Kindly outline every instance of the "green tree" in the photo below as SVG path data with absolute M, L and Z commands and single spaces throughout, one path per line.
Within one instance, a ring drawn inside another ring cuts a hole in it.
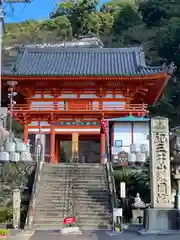
M 112 29 L 113 22 L 113 18 L 110 14 L 98 11 L 97 6 L 99 2 L 95 0 L 81 0 L 77 1 L 71 0 L 66 2 L 62 2 L 58 4 L 57 9 L 51 16 L 51 18 L 56 18 L 59 16 L 66 16 L 71 24 L 72 29 L 72 33 L 74 37 L 77 37 L 91 33 L 98 35 L 101 33 L 103 34 L 105 33 L 109 33 Z

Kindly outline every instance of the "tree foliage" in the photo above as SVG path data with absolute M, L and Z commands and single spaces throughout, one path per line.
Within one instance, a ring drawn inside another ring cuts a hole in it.
M 143 45 L 146 52 L 148 64 L 155 65 L 166 63 L 168 64 L 173 61 L 177 65 L 176 77 L 176 81 L 169 81 L 162 97 L 154 106 L 150 106 L 150 111 L 151 115 L 163 115 L 169 117 L 172 126 L 180 124 L 180 103 L 179 99 L 180 87 L 180 73 L 179 69 L 180 65 L 180 9 L 179 0 L 149 0 L 145 1 L 141 0 L 112 0 L 103 4 L 96 0 L 70 0 L 58 3 L 54 12 L 50 14 L 50 18 L 44 21 L 26 21 L 22 23 L 14 24 L 16 23 L 6 24 L 6 32 L 4 38 L 4 44 L 34 42 L 55 42 L 75 38 L 92 33 L 101 37 L 105 36 L 113 39 L 111 47 L 122 47 Z
M 173 61 L 177 67 L 175 80 L 170 80 L 161 99 L 153 106 L 149 106 L 151 116 L 158 115 L 165 116 L 170 119 L 171 126 L 180 125 L 180 7 L 179 0 L 112 0 L 103 4 L 96 0 L 67 0 L 56 5 L 56 10 L 50 14 L 50 18 L 44 21 L 26 21 L 22 23 L 14 23 L 6 24 L 6 31 L 4 35 L 4 45 L 20 43 L 47 42 L 55 42 L 63 40 L 67 40 L 80 37 L 80 36 L 92 33 L 103 38 L 104 36 L 112 39 L 111 47 L 127 47 L 140 45 L 142 44 L 145 50 L 147 58 L 147 63 L 151 65 L 157 65 L 165 63 L 169 64 Z M 145 167 L 141 172 L 137 171 L 127 170 L 127 172 L 115 171 L 115 175 L 118 185 L 120 181 L 127 181 L 129 190 L 134 193 L 138 191 L 145 197 L 149 195 L 149 189 L 148 180 L 149 176 L 148 167 Z M 131 183 L 136 183 L 133 187 Z

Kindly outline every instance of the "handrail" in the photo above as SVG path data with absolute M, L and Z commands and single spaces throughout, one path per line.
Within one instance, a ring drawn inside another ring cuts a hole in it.
M 32 191 L 29 206 L 28 212 L 25 224 L 25 228 L 27 229 L 31 229 L 32 227 L 34 217 L 35 209 L 36 204 L 37 196 L 39 192 L 40 183 L 43 169 L 44 163 L 44 159 L 42 157 L 42 146 L 38 145 L 37 145 L 36 162 L 36 169 Z
M 107 169 L 108 173 L 109 185 L 111 197 L 112 208 L 117 208 L 118 206 L 116 191 L 115 183 L 114 178 L 112 164 L 111 162 L 107 162 Z
M 118 204 L 117 197 L 116 189 L 114 177 L 114 171 L 112 166 L 112 162 L 110 162 L 110 170 L 112 181 L 113 190 L 114 200 L 114 207 L 117 208 L 118 208 Z
M 112 211 L 114 207 L 113 194 L 112 181 L 111 177 L 110 168 L 109 162 L 108 161 L 106 165 L 107 169 L 108 179 L 110 194 L 111 200 Z
M 116 192 L 116 188 L 114 178 L 112 163 L 111 162 L 107 162 L 107 168 L 109 183 L 110 193 L 111 197 L 112 213 L 113 229 L 114 231 L 116 228 L 116 222 L 114 220 L 113 211 L 114 207 L 115 209 L 119 207 L 118 204 Z M 121 223 L 119 216 L 117 220 L 118 221 L 118 225 L 122 224 Z

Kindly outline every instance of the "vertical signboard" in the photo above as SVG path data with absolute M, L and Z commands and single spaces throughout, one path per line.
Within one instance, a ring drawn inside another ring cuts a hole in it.
M 20 189 L 15 189 L 13 192 L 13 226 L 15 229 L 19 228 L 20 224 L 20 208 L 21 202 Z

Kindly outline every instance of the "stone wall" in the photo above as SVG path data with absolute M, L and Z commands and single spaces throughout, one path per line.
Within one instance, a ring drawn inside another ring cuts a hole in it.
M 36 166 L 36 163 L 34 162 L 29 163 L 25 162 L 18 162 L 16 163 L 9 162 L 5 163 L 0 163 L 0 206 L 1 208 L 7 206 L 7 204 L 11 202 L 12 198 L 12 193 L 15 188 L 21 189 L 22 194 L 22 198 L 27 200 L 28 201 L 30 194 L 31 189 L 33 182 L 33 177 Z

